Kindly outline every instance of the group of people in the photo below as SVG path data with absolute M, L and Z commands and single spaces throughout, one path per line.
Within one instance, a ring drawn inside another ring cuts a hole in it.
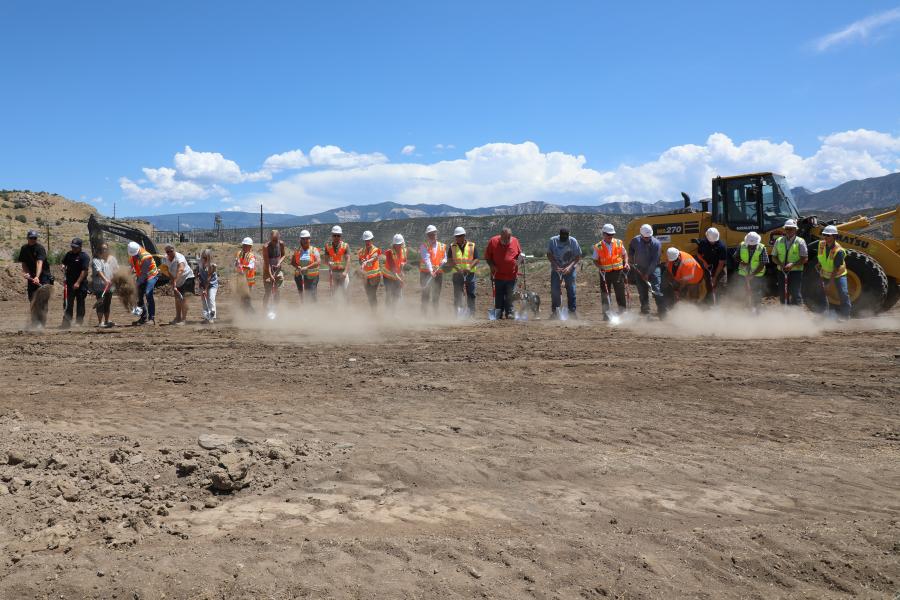
M 664 318 L 669 307 L 662 287 L 669 284 L 677 300 L 698 301 L 705 286 L 707 300 L 716 303 L 718 292 L 727 282 L 728 251 L 716 227 L 710 227 L 698 245 L 696 257 L 675 247 L 666 248 L 664 262 L 661 242 L 647 223 L 626 246 L 611 223 L 603 225 L 600 240 L 592 248 L 592 259 L 600 275 L 602 318 L 609 321 L 614 297 L 619 312 L 628 308 L 628 278 L 637 286 L 641 314 L 650 314 L 650 297 L 654 298 L 659 318 Z M 519 271 L 525 259 L 520 243 L 507 226 L 489 240 L 482 257 L 462 226 L 455 228 L 451 244 L 438 241 L 438 229 L 430 224 L 418 249 L 418 287 L 422 314 L 437 313 L 445 273 L 451 275 L 454 308 L 460 317 L 474 316 L 476 293 L 476 269 L 482 259 L 489 265 L 496 318 L 513 318 Z M 310 232 L 302 230 L 298 247 L 290 253 L 277 230 L 272 230 L 257 262 L 252 238 L 244 238 L 233 262 L 241 280 L 252 291 L 261 268 L 264 287 L 263 308 L 271 314 L 275 311 L 284 282 L 285 262 L 294 269 L 293 279 L 303 302 L 316 302 L 321 269 L 327 267 L 332 302 L 348 302 L 352 256 L 340 225 L 335 225 L 324 248 L 312 246 Z M 188 295 L 201 295 L 203 323 L 215 322 L 219 274 L 210 249 L 202 251 L 196 269 L 169 243 L 160 266 L 147 249 L 133 241 L 126 247 L 137 293 L 134 326 L 155 323 L 155 290 L 162 268 L 172 283 L 175 306 L 174 326 L 184 324 L 188 313 Z M 771 257 L 757 232 L 749 232 L 734 253 L 737 275 L 750 307 L 755 310 L 762 300 L 767 265 L 771 262 L 776 266 L 783 304 L 802 305 L 802 273 L 810 256 L 794 219 L 783 224 L 784 235 L 775 240 Z M 105 242 L 92 259 L 82 249 L 82 241 L 76 237 L 62 260 L 64 279 L 64 329 L 84 321 L 86 296 L 94 294 L 99 328 L 115 326 L 108 318 L 118 265 Z M 365 231 L 355 260 L 371 309 L 378 308 L 378 290 L 383 284 L 385 305 L 392 311 L 398 306 L 409 279 L 408 247 L 402 234 L 393 235 L 391 247 L 384 250 L 375 245 L 372 231 Z M 566 227 L 548 241 L 547 258 L 551 267 L 551 319 L 577 318 L 576 277 L 583 255 L 582 248 Z M 832 224 L 823 230 L 823 240 L 818 244 L 817 265 L 824 292 L 832 288 L 840 301 L 839 316 L 849 318 L 851 307 L 847 284 L 846 253 L 837 241 L 838 230 Z M 38 242 L 38 233 L 30 230 L 19 254 L 30 300 L 40 287 L 53 283 L 45 249 Z M 245 310 L 254 310 L 250 293 L 243 295 Z M 43 327 L 47 318 L 37 315 L 33 325 Z M 562 309 L 562 288 L 566 290 L 567 309 Z

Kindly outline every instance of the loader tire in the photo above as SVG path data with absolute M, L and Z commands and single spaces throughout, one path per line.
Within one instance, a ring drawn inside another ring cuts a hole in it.
M 895 278 L 888 277 L 888 291 L 883 306 L 883 311 L 888 311 L 895 305 L 900 297 L 900 286 Z
M 872 315 L 883 311 L 888 296 L 889 286 L 888 278 L 881 266 L 869 256 L 856 250 L 846 249 L 845 263 L 847 267 L 852 308 L 851 315 L 855 317 Z M 820 286 L 818 274 L 816 270 L 818 246 L 820 241 L 809 244 L 810 260 L 804 270 L 803 285 L 804 301 L 813 312 L 823 312 L 825 299 Z M 832 299 L 832 306 L 837 306 L 836 299 Z

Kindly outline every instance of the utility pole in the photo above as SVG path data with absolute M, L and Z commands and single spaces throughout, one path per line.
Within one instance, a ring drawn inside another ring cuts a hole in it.
M 260 208 L 260 215 L 259 236 L 259 241 L 262 242 L 263 240 L 263 206 L 261 203 Z
M 46 251 L 48 255 L 48 260 L 51 253 L 50 238 L 50 230 L 51 232 L 49 221 L 46 225 L 47 235 L 47 246 Z
M 116 204 L 114 201 L 113 208 L 113 220 L 117 219 L 116 218 Z

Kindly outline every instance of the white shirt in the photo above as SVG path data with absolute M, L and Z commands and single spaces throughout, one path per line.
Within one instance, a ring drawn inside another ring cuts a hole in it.
M 420 256 L 426 268 L 430 271 L 437 267 L 443 266 L 447 261 L 447 252 L 445 251 L 442 261 L 439 265 L 432 265 L 430 256 L 429 249 L 436 248 L 438 242 L 435 241 L 434 245 L 430 245 L 426 242 L 420 246 Z
M 176 252 L 174 254 L 174 259 L 170 261 L 168 257 L 164 260 L 167 267 L 172 278 L 175 278 L 179 264 L 183 265 L 183 271 L 180 277 L 175 282 L 176 287 L 183 286 L 187 279 L 194 277 L 194 273 L 188 264 L 186 259 L 183 254 Z

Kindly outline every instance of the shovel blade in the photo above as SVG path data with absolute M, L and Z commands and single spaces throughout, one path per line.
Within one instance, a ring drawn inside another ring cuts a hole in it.
M 490 321 L 494 321 L 498 319 L 497 318 L 498 310 L 494 308 L 488 310 L 488 318 Z

